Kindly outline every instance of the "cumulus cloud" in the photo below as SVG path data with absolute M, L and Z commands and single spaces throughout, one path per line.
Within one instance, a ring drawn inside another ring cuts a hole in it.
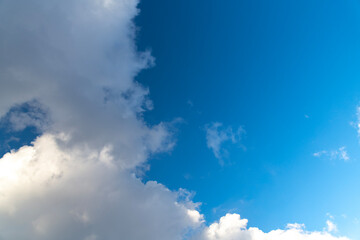
M 241 126 L 234 131 L 232 127 L 224 127 L 222 123 L 216 122 L 215 122 L 205 126 L 206 134 L 206 139 L 208 148 L 211 149 L 217 159 L 219 159 L 220 163 L 223 164 L 223 157 L 227 155 L 228 154 L 226 148 L 224 148 L 224 144 L 227 142 L 234 144 L 240 143 L 241 140 L 245 133 L 245 131 L 243 127 L 241 127 Z
M 204 224 L 203 215 L 197 210 L 198 204 L 193 203 L 189 194 L 185 190 L 171 191 L 161 184 L 153 181 L 144 183 L 134 174 L 138 168 L 144 165 L 151 154 L 171 150 L 174 145 L 171 132 L 165 122 L 150 126 L 143 120 L 142 113 L 154 107 L 148 97 L 149 90 L 133 80 L 138 72 L 154 64 L 154 60 L 149 52 L 139 52 L 134 44 L 135 30 L 133 19 L 138 13 L 137 0 L 2 0 L 0 4 L 0 80 L 0 115 L 2 124 L 7 124 L 10 131 L 20 131 L 30 126 L 38 129 L 39 137 L 31 144 L 5 154 L 0 159 L 0 240 L 39 240 L 43 239 L 98 240 L 102 239 L 163 240 L 183 239 L 194 231 L 201 231 L 200 225 Z M 246 228 L 247 221 L 236 215 L 227 215 L 218 222 L 204 228 L 199 239 L 245 239 L 263 239 L 271 233 L 265 233 L 255 228 Z M 243 129 L 222 128 L 222 124 L 216 123 L 207 127 L 208 145 L 219 159 L 224 153 L 223 144 L 227 142 L 238 143 L 244 133 Z M 271 231 L 286 236 L 319 236 L 318 240 L 346 239 L 332 237 L 326 232 L 308 233 L 300 228 Z
M 111 157 L 110 153 L 104 154 L 108 149 L 101 151 L 77 147 L 67 148 L 64 143 L 70 140 L 63 137 L 45 134 L 37 139 L 32 146 L 25 146 L 16 151 L 5 154 L 0 160 L 0 239 L 12 240 L 27 239 L 119 239 L 170 239 L 180 239 L 190 229 L 197 227 L 202 222 L 202 215 L 195 209 L 196 205 L 184 198 L 184 191 L 178 192 L 172 192 L 157 182 L 151 181 L 144 184 L 134 176 L 118 168 Z
M 339 148 L 340 149 L 330 151 L 322 150 L 324 151 L 315 152 L 313 155 L 313 156 L 318 157 L 322 157 L 324 156 L 329 158 L 332 160 L 339 160 L 346 161 L 350 160 L 350 158 L 348 154 L 345 146 L 343 146 Z
M 169 149 L 169 132 L 165 129 L 167 125 L 148 126 L 141 118 L 142 112 L 152 107 L 148 97 L 148 90 L 133 80 L 135 76 L 140 70 L 152 65 L 154 60 L 149 52 L 138 52 L 134 44 L 135 30 L 132 20 L 138 12 L 136 0 L 118 0 L 114 1 L 94 0 L 59 1 L 53 0 L 45 1 L 37 0 L 27 1 L 23 0 L 15 1 L 6 0 L 0 2 L 0 25 L 1 33 L 0 76 L 1 80 L 0 97 L 0 117 L 10 113 L 9 119 L 16 130 L 31 125 L 54 132 L 65 132 L 72 135 L 72 144 L 85 143 L 95 149 L 111 143 L 114 147 L 114 153 L 121 162 L 123 168 L 132 168 L 145 162 L 150 153 Z M 10 112 L 15 107 L 25 103 L 34 103 L 35 101 L 48 109 L 48 121 L 38 121 L 39 111 L 26 113 Z M 47 126 L 51 122 L 51 127 Z
M 183 199 L 177 191 L 173 192 L 157 182 L 144 183 L 134 175 L 137 168 L 143 166 L 150 155 L 162 151 L 169 151 L 175 145 L 166 122 L 151 126 L 142 119 L 142 113 L 153 106 L 147 95 L 149 91 L 133 79 L 139 71 L 152 65 L 155 61 L 149 52 L 139 52 L 134 45 L 135 29 L 133 19 L 138 13 L 137 0 L 47 0 L 18 1 L 6 0 L 0 2 L 0 31 L 1 35 L 0 50 L 0 115 L 2 124 L 6 124 L 9 131 L 20 131 L 30 126 L 37 128 L 40 135 L 33 144 L 5 154 L 0 160 L 0 239 L 11 240 L 52 239 L 155 239 L 182 239 L 186 232 L 202 223 L 202 216 L 196 209 L 197 205 L 191 202 L 190 198 Z
M 314 232 L 310 232 L 305 230 L 305 226 L 302 224 L 288 224 L 286 230 L 279 229 L 268 232 L 267 233 L 255 227 L 247 227 L 248 219 L 241 219 L 239 214 L 228 214 L 221 218 L 220 218 L 219 222 L 216 222 L 205 228 L 201 234 L 193 239 L 198 240 L 290 240 L 288 239 L 295 240 L 349 240 L 345 237 L 338 237 L 331 235 L 328 231 Z

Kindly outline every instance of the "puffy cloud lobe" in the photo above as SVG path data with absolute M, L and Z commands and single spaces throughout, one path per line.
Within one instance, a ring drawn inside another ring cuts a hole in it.
M 202 233 L 193 239 L 200 240 L 290 240 L 288 239 L 295 240 L 349 240 L 345 237 L 338 237 L 334 236 L 329 233 L 324 231 L 320 232 L 309 232 L 304 229 L 304 224 L 288 224 L 287 229 L 283 230 L 279 229 L 270 231 L 271 232 L 266 233 L 257 228 L 251 227 L 247 229 L 247 219 L 241 219 L 239 214 L 228 214 L 223 217 L 217 222 L 212 224 L 208 227 L 204 229 Z
M 333 221 L 329 220 L 326 221 L 327 226 L 327 230 L 330 232 L 337 232 L 337 226 Z
M 103 153 L 88 149 L 70 148 L 63 148 L 64 137 L 45 134 L 37 139 L 32 146 L 25 146 L 18 150 L 4 155 L 0 160 L 0 236 L 5 240 L 20 239 L 119 239 L 152 239 L 157 240 L 180 239 L 187 230 L 197 227 L 201 223 L 202 217 L 195 209 L 195 205 L 187 201 L 179 201 L 179 193 L 170 191 L 161 184 L 154 182 L 148 182 L 144 184 L 134 176 L 110 164 L 112 160 L 107 157 L 107 162 L 101 161 Z

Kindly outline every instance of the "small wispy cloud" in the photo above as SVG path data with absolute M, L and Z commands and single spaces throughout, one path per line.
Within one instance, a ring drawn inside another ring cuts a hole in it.
M 343 146 L 336 150 L 332 150 L 330 151 L 324 150 L 317 152 L 313 153 L 313 156 L 316 157 L 326 157 L 331 159 L 332 160 L 341 160 L 346 162 L 346 161 L 350 160 L 350 158 L 347 151 L 345 146 Z
M 290 223 L 286 225 L 286 229 L 298 229 L 302 230 L 300 229 L 305 229 L 305 224 L 294 223 Z
M 190 99 L 187 101 L 187 105 L 191 108 L 195 105 L 194 104 Z
M 356 110 L 357 120 L 355 124 L 355 126 L 357 130 L 358 135 L 360 138 L 360 106 L 357 106 Z
M 234 130 L 231 126 L 224 127 L 222 123 L 218 122 L 214 122 L 205 126 L 207 144 L 208 148 L 212 150 L 216 158 L 219 160 L 220 164 L 224 164 L 223 159 L 228 153 L 227 149 L 223 146 L 227 142 L 234 144 L 239 144 L 239 147 L 246 148 L 242 145 L 240 143 L 243 137 L 246 132 L 242 126 L 241 126 Z
M 350 125 L 354 128 L 356 129 L 359 140 L 360 143 L 360 106 L 359 104 L 356 108 L 356 120 L 354 121 L 350 121 Z

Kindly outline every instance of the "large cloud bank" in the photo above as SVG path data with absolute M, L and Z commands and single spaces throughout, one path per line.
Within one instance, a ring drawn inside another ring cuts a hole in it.
M 148 52 L 138 53 L 134 45 L 134 35 L 135 29 L 132 20 L 138 12 L 136 0 L 113 1 L 109 0 L 66 0 L 62 1 L 50 0 L 16 1 L 6 0 L 0 2 L 0 23 L 1 39 L 0 72 L 1 85 L 0 92 L 0 115 L 3 116 L 13 105 L 31 101 L 39 104 L 31 104 L 34 112 L 49 111 L 49 120 L 52 132 L 66 132 L 72 135 L 72 143 L 85 143 L 95 148 L 107 144 L 117 145 L 114 151 L 121 161 L 117 162 L 124 168 L 131 168 L 145 162 L 148 153 L 164 150 L 172 146 L 167 143 L 167 133 L 162 124 L 149 129 L 137 116 L 152 105 L 147 96 L 148 91 L 134 81 L 135 74 L 152 64 L 153 59 Z M 25 122 L 14 121 L 14 127 L 27 126 Z M 49 130 L 49 126 L 40 126 L 38 122 L 28 121 L 38 126 Z M 10 119 L 20 119 L 16 115 Z
M 137 1 L 133 0 L 63 0 L 34 0 L 0 1 L 1 52 L 0 57 L 0 114 L 15 132 L 34 125 L 43 134 L 30 146 L 25 146 L 2 157 L 0 161 L 0 239 L 8 240 L 55 239 L 181 239 L 188 229 L 193 228 L 201 223 L 201 216 L 195 209 L 196 205 L 189 201 L 184 191 L 174 192 L 155 182 L 143 183 L 132 174 L 136 168 L 142 166 L 150 154 L 172 149 L 171 135 L 163 123 L 149 127 L 141 118 L 141 113 L 151 107 L 151 103 L 147 98 L 148 90 L 134 81 L 136 73 L 154 63 L 150 53 L 137 51 L 134 45 L 135 28 L 132 21 L 138 12 Z
M 134 40 L 136 30 L 132 20 L 138 13 L 137 0 L 2 0 L 0 4 L 0 116 L 12 131 L 20 131 L 29 126 L 35 126 L 41 134 L 32 144 L 10 152 L 0 158 L 0 240 L 68 239 L 73 240 L 125 239 L 132 240 L 172 240 L 188 238 L 211 239 L 255 239 L 285 239 L 273 237 L 272 232 L 265 234 L 259 230 L 245 229 L 243 221 L 229 214 L 209 227 L 203 226 L 203 217 L 197 210 L 197 204 L 192 202 L 186 191 L 182 190 L 175 192 L 156 182 L 143 183 L 134 173 L 136 169 L 145 165 L 148 157 L 158 152 L 171 150 L 174 144 L 165 123 L 149 126 L 140 115 L 153 106 L 147 96 L 149 91 L 133 80 L 139 71 L 152 65 L 154 61 L 149 52 L 137 52 Z M 315 239 L 308 236 L 322 236 L 316 239 L 327 240 L 342 239 L 334 237 L 327 233 L 307 233 L 301 230 L 294 230 L 298 237 L 293 239 Z M 287 234 L 293 230 L 284 230 Z M 226 227 L 229 220 L 231 227 Z M 250 234 L 257 231 L 257 235 Z

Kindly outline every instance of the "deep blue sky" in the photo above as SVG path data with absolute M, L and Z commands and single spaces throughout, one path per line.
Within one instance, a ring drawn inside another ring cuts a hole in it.
M 272 1 L 250 0 L 239 1 L 201 0 L 143 0 L 140 4 L 141 14 L 135 19 L 139 29 L 137 41 L 140 50 L 151 49 L 156 61 L 156 66 L 141 73 L 136 80 L 149 87 L 155 109 L 144 116 L 151 123 L 172 120 L 180 116 L 184 121 L 176 125 L 177 144 L 172 153 L 158 156 L 151 160 L 151 169 L 146 175 L 146 179 L 154 179 L 173 189 L 183 187 L 196 192 L 195 200 L 203 203 L 201 208 L 207 220 L 211 222 L 229 211 L 236 212 L 249 219 L 249 224 L 267 230 L 282 227 L 289 222 L 305 223 L 309 229 L 322 229 L 329 213 L 334 216 L 341 232 L 351 237 L 354 233 L 356 217 L 360 216 L 359 164 L 360 154 L 356 129 L 349 122 L 356 122 L 356 107 L 360 101 L 360 3 L 356 1 L 335 1 L 315 0 L 293 1 L 278 0 Z M 242 142 L 247 150 L 234 146 L 229 146 L 226 161 L 223 167 L 206 146 L 205 125 L 215 121 L 236 128 L 243 125 L 247 133 Z M 312 155 L 320 151 L 334 151 L 342 146 L 346 147 L 351 160 L 331 159 L 330 155 L 317 158 Z

